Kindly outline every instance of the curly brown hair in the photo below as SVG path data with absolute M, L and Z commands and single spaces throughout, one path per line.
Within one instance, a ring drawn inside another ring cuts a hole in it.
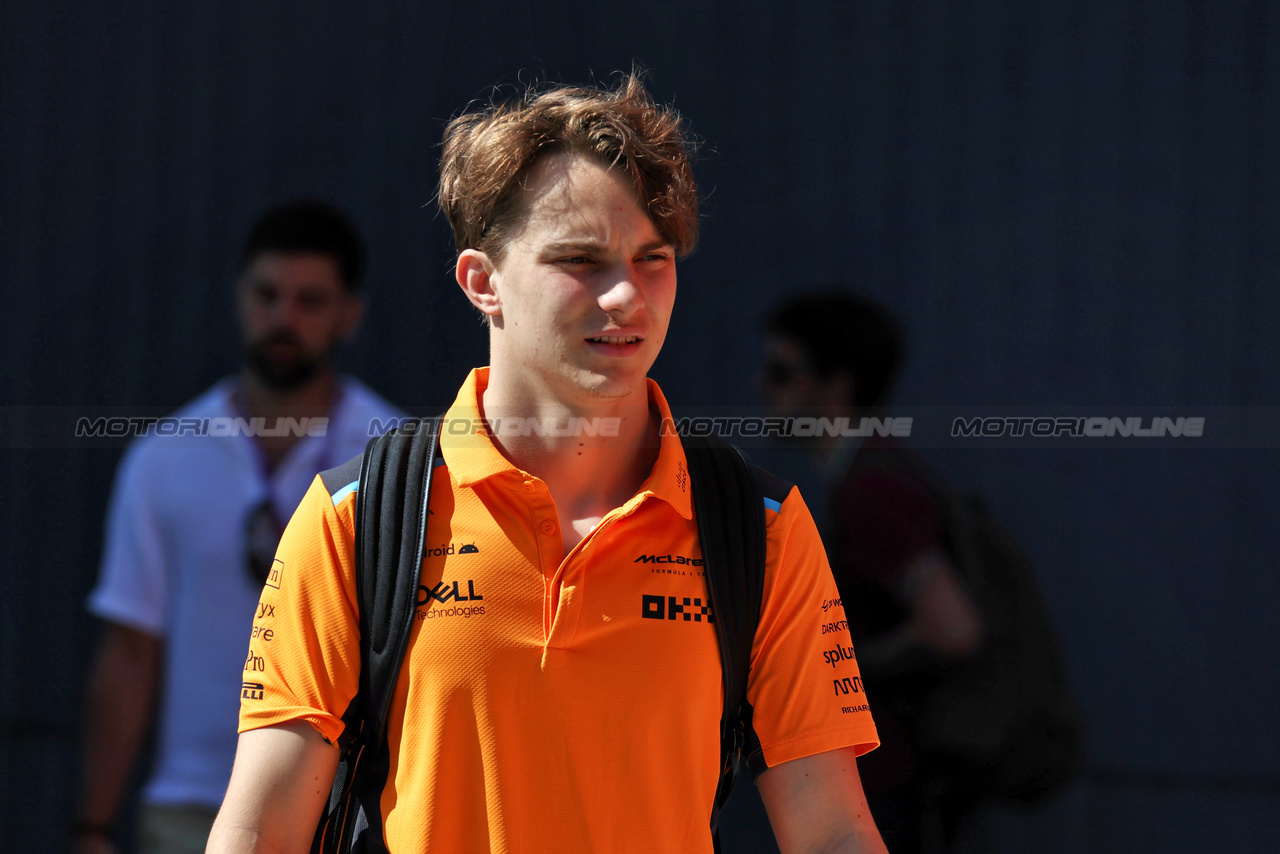
M 627 176 L 659 234 L 683 256 L 693 249 L 698 235 L 697 192 L 690 162 L 695 146 L 684 119 L 672 108 L 655 104 L 635 71 L 620 77 L 616 85 L 595 87 L 556 85 L 529 88 L 515 98 L 468 111 L 449 121 L 444 133 L 437 201 L 453 230 L 456 250 L 477 249 L 499 261 L 512 232 L 526 213 L 522 191 L 534 162 L 550 154 L 567 153 L 588 157 Z

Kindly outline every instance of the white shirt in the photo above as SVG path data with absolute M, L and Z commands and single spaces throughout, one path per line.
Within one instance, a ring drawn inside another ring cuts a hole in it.
M 261 588 L 246 566 L 245 519 L 270 495 L 279 519 L 289 518 L 319 470 L 335 467 L 363 451 L 367 441 L 403 415 L 355 379 L 342 377 L 339 401 L 322 436 L 311 434 L 299 440 L 267 478 L 255 441 L 240 430 L 226 429 L 238 413 L 231 397 L 238 380 L 227 377 L 175 414 L 175 418 L 214 419 L 209 435 L 160 436 L 153 433 L 131 444 L 119 466 L 108 512 L 103 561 L 99 580 L 87 603 L 96 616 L 164 639 L 156 764 L 142 795 L 148 803 L 219 805 L 225 793 L 235 752 L 242 671 Z

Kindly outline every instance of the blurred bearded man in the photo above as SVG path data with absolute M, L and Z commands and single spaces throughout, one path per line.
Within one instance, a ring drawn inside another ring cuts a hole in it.
M 155 760 L 142 795 L 138 849 L 156 854 L 203 851 L 210 826 L 228 782 L 234 754 L 245 642 L 283 527 L 316 474 L 363 450 L 373 428 L 401 414 L 358 381 L 335 373 L 336 350 L 356 330 L 363 308 L 359 288 L 366 261 L 363 241 L 345 214 L 323 202 L 298 199 L 267 210 L 251 228 L 241 255 L 241 274 L 236 284 L 238 321 L 245 348 L 241 373 L 224 379 L 167 420 L 196 425 L 176 437 L 153 431 L 130 446 L 118 471 L 109 511 L 101 575 L 87 605 L 106 624 L 90 678 L 80 814 L 75 829 L 79 852 L 112 852 L 117 815 L 130 772 L 154 714 L 157 725 Z

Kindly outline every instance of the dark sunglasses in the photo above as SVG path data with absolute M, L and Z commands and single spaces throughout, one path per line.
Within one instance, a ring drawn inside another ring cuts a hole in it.
M 254 508 L 246 517 L 244 528 L 245 565 L 251 579 L 259 586 L 264 584 L 270 576 L 276 553 L 283 531 L 269 497 Z

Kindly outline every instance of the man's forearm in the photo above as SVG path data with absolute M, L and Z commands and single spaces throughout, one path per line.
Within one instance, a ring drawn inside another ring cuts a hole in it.
M 152 717 L 159 674 L 161 643 L 158 639 L 119 625 L 112 625 L 107 628 L 92 669 L 88 689 L 82 760 L 82 794 L 78 822 L 82 828 L 108 828 L 112 825 L 127 780 Z

